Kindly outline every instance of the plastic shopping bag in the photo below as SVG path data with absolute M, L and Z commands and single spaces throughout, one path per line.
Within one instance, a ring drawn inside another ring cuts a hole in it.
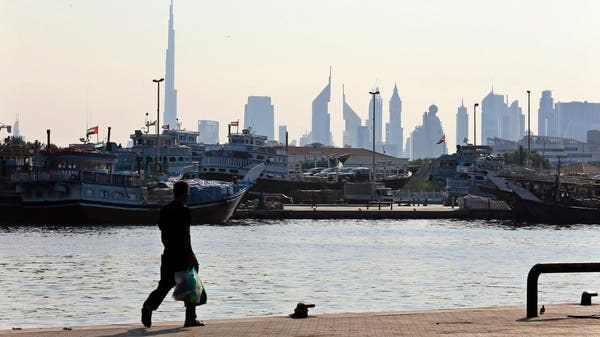
M 206 303 L 207 299 L 206 293 L 202 282 L 195 268 L 194 267 L 181 271 L 175 273 L 175 279 L 176 285 L 173 293 L 173 297 L 175 300 L 184 301 L 195 304 L 201 305 Z

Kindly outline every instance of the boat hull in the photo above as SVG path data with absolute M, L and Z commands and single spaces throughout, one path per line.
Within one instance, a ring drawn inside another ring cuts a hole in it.
M 590 208 L 541 203 L 522 199 L 518 199 L 513 201 L 512 205 L 513 215 L 516 220 L 539 223 L 562 224 L 600 224 L 600 209 L 596 209 Z
M 11 216 L 0 216 L 0 223 L 7 224 L 58 225 L 153 225 L 158 223 L 161 205 L 137 205 L 90 201 L 80 201 L 38 202 L 23 202 L 20 207 L 13 207 L 7 210 Z M 243 190 L 223 200 L 189 205 L 193 224 L 222 224 L 227 222 L 239 204 L 247 190 Z

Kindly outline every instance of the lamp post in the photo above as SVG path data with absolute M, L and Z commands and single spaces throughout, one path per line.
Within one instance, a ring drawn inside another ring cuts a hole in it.
M 473 143 L 475 148 L 476 146 L 476 137 L 477 139 L 476 132 L 476 109 L 479 105 L 479 103 L 475 103 L 474 106 L 473 119 L 474 117 L 474 138 Z
M 376 95 L 379 95 L 380 93 L 378 89 L 374 89 L 368 93 L 372 95 L 373 108 L 372 125 L 372 181 L 372 192 L 371 190 L 372 198 L 371 197 L 372 201 L 374 196 L 375 190 L 375 182 L 376 176 L 375 169 L 376 171 L 375 160 L 375 127 L 376 99 Z
M 530 142 L 531 138 L 530 119 L 530 90 L 527 90 L 528 100 L 528 135 L 527 133 L 528 146 L 527 161 L 528 165 L 527 165 L 529 168 L 529 164 L 531 153 Z
M 160 116 L 159 112 L 160 102 L 160 82 L 164 81 L 164 77 L 159 79 L 153 79 L 153 83 L 157 83 L 157 112 L 156 139 L 157 144 L 156 146 L 157 150 L 156 165 L 156 171 L 160 170 L 161 165 L 160 160 L 160 135 L 159 131 L 160 127 Z

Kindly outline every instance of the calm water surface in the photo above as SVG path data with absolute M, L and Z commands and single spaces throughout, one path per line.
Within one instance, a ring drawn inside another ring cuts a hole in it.
M 201 319 L 290 314 L 298 301 L 310 301 L 317 305 L 312 314 L 329 313 L 520 305 L 525 309 L 526 277 L 532 265 L 539 262 L 600 261 L 600 228 L 592 226 L 557 227 L 553 226 L 517 227 L 502 222 L 425 220 L 377 221 L 318 221 L 291 220 L 272 222 L 233 222 L 231 226 L 193 226 L 192 240 L 209 297 L 208 304 L 197 308 Z M 139 322 L 140 307 L 148 294 L 158 284 L 161 247 L 159 229 L 151 227 L 0 227 L 0 330 L 15 327 L 51 327 Z M 598 289 L 598 274 L 545 274 L 540 277 L 540 303 L 578 302 L 581 291 Z M 184 319 L 183 303 L 174 301 L 169 295 L 153 317 L 154 321 L 178 321 Z

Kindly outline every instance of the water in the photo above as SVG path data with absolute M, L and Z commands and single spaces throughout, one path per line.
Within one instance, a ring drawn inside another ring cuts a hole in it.
M 500 222 L 435 220 L 328 221 L 290 220 L 289 221 L 233 222 L 233 226 L 192 226 L 192 240 L 209 298 L 208 304 L 198 308 L 199 317 L 205 319 L 290 314 L 298 301 L 309 301 L 318 305 L 310 311 L 315 314 L 328 313 L 435 309 L 444 308 L 522 305 L 525 314 L 526 276 L 532 265 L 541 262 L 599 261 L 600 227 L 588 226 L 557 227 L 553 226 L 515 227 Z M 151 227 L 0 227 L 0 330 L 15 327 L 54 327 L 138 322 L 141 304 L 158 283 L 161 248 L 159 229 Z M 578 302 L 582 290 L 598 290 L 597 274 L 545 274 L 540 277 L 539 304 Z M 183 303 L 174 301 L 169 295 L 154 316 L 154 321 L 183 321 Z

